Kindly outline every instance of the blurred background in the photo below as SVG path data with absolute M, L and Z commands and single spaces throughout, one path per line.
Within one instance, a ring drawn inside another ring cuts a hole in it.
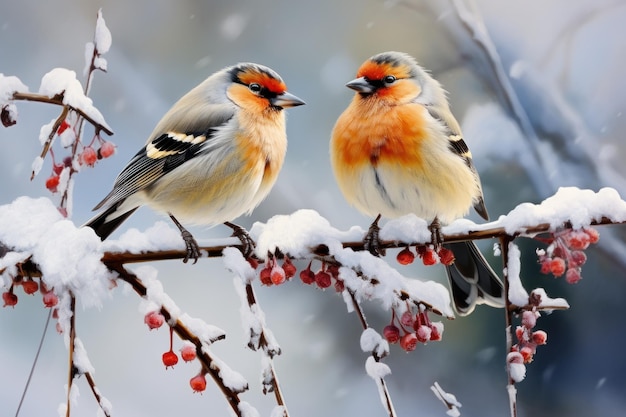
M 0 73 L 17 76 L 35 92 L 43 75 L 57 66 L 75 70 L 83 81 L 84 44 L 92 40 L 97 10 L 101 8 L 113 38 L 107 74 L 96 73 L 91 96 L 113 130 L 118 154 L 77 175 L 73 219 L 79 225 L 91 216 L 90 210 L 109 190 L 117 174 L 142 145 L 163 113 L 183 94 L 219 68 L 244 60 L 266 64 L 280 73 L 291 91 L 308 104 L 288 111 L 289 150 L 283 171 L 270 197 L 250 216 L 237 221 L 245 226 L 302 208 L 315 209 L 340 230 L 372 222 L 346 203 L 335 184 L 328 159 L 328 139 L 335 121 L 353 95 L 343 84 L 352 79 L 360 63 L 375 53 L 393 49 L 410 53 L 445 86 L 481 175 L 488 209 L 494 220 L 522 202 L 539 202 L 562 186 L 577 186 L 596 190 L 609 185 L 626 194 L 624 143 L 626 96 L 626 2 L 619 0 L 529 0 L 524 2 L 428 0 L 202 1 L 57 0 L 53 2 L 0 0 Z M 527 288 L 545 287 L 550 295 L 568 298 L 572 309 L 540 318 L 537 328 L 548 331 L 548 345 L 539 349 L 525 381 L 518 385 L 519 416 L 623 416 L 626 408 L 626 366 L 622 317 L 626 285 L 623 227 L 600 227 L 601 243 L 587 250 L 589 260 L 583 269 L 583 280 L 575 286 L 538 274 L 534 242 L 518 240 L 524 254 L 522 274 Z M 259 301 L 284 353 L 274 361 L 291 416 L 385 415 L 374 383 L 364 372 L 365 353 L 359 351 L 360 324 L 339 296 L 295 282 L 276 288 L 258 288 Z M 166 371 L 160 357 L 168 348 L 168 331 L 147 331 L 136 294 L 120 285 L 100 309 L 78 310 L 77 329 L 96 369 L 95 378 L 101 392 L 113 403 L 113 416 L 229 415 L 227 404 L 211 381 L 203 395 L 192 394 L 188 382 L 199 366 L 182 363 Z M 462 403 L 462 416 L 508 416 L 506 385 L 504 312 L 480 306 L 471 316 L 445 323 L 444 339 L 406 354 L 395 346 L 386 362 L 394 372 L 386 379 L 399 416 L 445 416 L 445 410 L 428 388 L 436 380 Z M 155 263 L 165 289 L 183 310 L 227 331 L 227 339 L 212 346 L 213 351 L 248 379 L 251 389 L 241 397 L 269 416 L 274 399 L 260 394 L 260 355 L 246 349 L 232 277 L 217 258 L 185 266 L 180 261 Z M 31 162 L 40 153 L 39 128 L 58 116 L 59 108 L 20 101 L 18 125 L 0 130 L 0 205 L 22 196 L 50 196 L 43 183 L 51 171 L 49 160 L 36 180 L 29 182 Z M 14 415 L 47 315 L 38 297 L 21 296 L 16 309 L 0 309 L 0 416 Z M 21 415 L 53 415 L 64 398 L 68 353 L 52 324 Z M 445 282 L 443 267 L 398 267 L 406 276 Z M 143 208 L 121 227 L 120 233 L 132 227 L 143 230 L 163 218 Z M 72 416 L 96 415 L 96 406 L 85 381 L 78 382 L 82 394 Z M 390 317 L 377 304 L 363 305 L 372 325 L 381 330 Z M 190 229 L 201 240 L 227 236 L 231 231 L 222 227 Z M 492 242 L 480 242 L 496 269 L 502 261 L 490 255 Z

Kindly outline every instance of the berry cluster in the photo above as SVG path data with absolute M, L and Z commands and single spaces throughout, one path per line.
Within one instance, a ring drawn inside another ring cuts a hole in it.
M 439 322 L 431 322 L 429 318 L 426 310 L 418 309 L 418 313 L 413 313 L 410 307 L 407 304 L 407 310 L 402 313 L 398 319 L 395 309 L 392 312 L 392 322 L 383 329 L 383 335 L 389 343 L 399 343 L 402 349 L 408 352 L 415 350 L 417 343 L 426 343 L 429 341 L 438 341 L 442 339 L 443 328 L 443 323 Z
M 93 167 L 98 159 L 108 158 L 115 153 L 115 145 L 111 142 L 104 140 L 97 134 L 89 145 L 83 146 L 82 150 L 78 155 L 77 161 L 80 165 Z M 52 159 L 52 172 L 46 181 L 46 187 L 50 192 L 55 193 L 59 191 L 59 186 L 61 182 L 61 175 L 63 171 L 67 169 L 71 174 L 73 171 L 73 156 L 66 156 L 61 163 L 55 162 L 54 153 L 50 148 Z M 75 129 L 66 119 L 60 125 L 56 132 L 59 137 L 69 135 L 70 139 L 62 141 L 65 143 L 71 144 L 78 140 L 78 135 Z M 72 150 L 76 151 L 76 147 L 72 146 Z M 94 148 L 97 142 L 97 149 Z
M 162 362 L 166 368 L 173 367 L 178 363 L 179 357 L 173 348 L 173 328 L 169 327 L 169 350 L 162 354 Z M 150 330 L 159 329 L 165 322 L 165 317 L 158 311 L 151 311 L 144 316 L 144 322 Z M 191 362 L 197 358 L 197 349 L 195 345 L 189 341 L 185 341 L 179 351 L 180 353 L 180 357 L 186 362 Z M 190 379 L 190 385 L 194 393 L 195 392 L 203 392 L 206 388 L 206 373 L 203 368 L 197 375 Z
M 340 293 L 344 291 L 345 287 L 343 280 L 340 279 L 339 274 L 339 266 L 335 264 L 328 264 L 323 262 L 320 269 L 316 272 L 311 269 L 312 265 L 312 260 L 305 269 L 300 272 L 300 278 L 306 285 L 316 284 L 318 288 L 323 289 L 329 288 L 333 284 L 336 291 Z
M 42 295 L 42 299 L 43 303 L 46 308 L 54 308 L 58 303 L 58 296 L 42 282 L 40 283 L 31 278 L 21 277 L 13 278 L 13 282 L 8 291 L 3 292 L 2 297 L 4 303 L 2 307 L 14 307 L 18 302 L 18 297 L 15 293 L 14 290 L 16 286 L 21 286 L 24 293 L 28 295 L 32 295 L 39 291 Z
M 269 257 L 264 268 L 260 272 L 259 277 L 262 284 L 268 286 L 281 284 L 295 276 L 296 268 L 291 261 L 289 257 L 285 256 L 282 264 L 280 266 L 276 257 Z M 256 260 L 248 260 L 256 269 L 256 267 L 252 262 L 256 263 Z
M 446 265 L 451 265 L 454 261 L 454 255 L 452 251 L 446 248 L 442 247 L 437 251 L 430 245 L 427 246 L 424 245 L 416 247 L 417 256 L 421 258 L 424 265 L 428 266 L 440 263 Z M 407 265 L 412 264 L 416 256 L 411 250 L 409 246 L 406 246 L 403 250 L 398 253 L 396 259 L 401 265 Z
M 582 265 L 586 262 L 587 258 L 583 251 L 591 244 L 597 243 L 599 239 L 599 233 L 594 228 L 585 228 L 578 230 L 567 229 L 555 232 L 550 238 L 542 240 L 549 244 L 546 250 L 537 250 L 538 260 L 541 266 L 541 272 L 545 274 L 553 274 L 556 278 L 565 274 L 565 279 L 567 283 L 574 284 L 582 279 L 581 272 Z
M 534 309 L 522 312 L 521 325 L 517 327 L 515 332 L 518 342 L 511 347 L 511 352 L 520 354 L 523 363 L 528 363 L 532 362 L 537 346 L 547 344 L 547 332 L 540 330 L 533 331 L 532 329 L 535 327 L 537 318 L 539 317 L 539 313 Z

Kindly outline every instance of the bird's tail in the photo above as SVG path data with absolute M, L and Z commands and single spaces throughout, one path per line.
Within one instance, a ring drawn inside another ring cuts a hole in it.
M 121 214 L 116 213 L 123 201 L 121 201 L 111 206 L 88 221 L 83 226 L 91 227 L 102 240 L 104 240 L 118 228 L 138 207 L 132 208 L 132 209 Z
M 470 241 L 443 244 L 443 246 L 452 251 L 455 257 L 454 263 L 446 268 L 450 284 L 455 309 L 459 315 L 463 316 L 471 313 L 476 304 L 487 304 L 493 307 L 500 308 L 504 307 L 504 291 L 502 281 L 489 265 L 475 244 Z

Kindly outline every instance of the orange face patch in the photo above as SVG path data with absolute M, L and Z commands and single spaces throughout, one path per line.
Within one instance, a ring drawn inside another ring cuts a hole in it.
M 265 72 L 259 71 L 255 69 L 246 69 L 248 70 L 239 73 L 238 77 L 240 81 L 247 85 L 254 83 L 258 83 L 263 87 L 272 92 L 278 94 L 284 93 L 286 91 L 286 87 L 285 83 L 281 80 L 275 78 L 269 74 Z
M 405 78 L 409 77 L 410 69 L 405 65 L 397 65 L 395 66 L 390 63 L 382 63 L 382 64 L 369 60 L 360 67 L 357 73 L 357 77 L 364 77 L 369 80 L 381 80 L 388 75 L 392 75 L 399 79 Z

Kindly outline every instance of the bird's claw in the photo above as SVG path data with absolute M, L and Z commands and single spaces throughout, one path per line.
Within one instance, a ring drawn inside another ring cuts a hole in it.
M 363 243 L 365 250 L 369 251 L 373 255 L 378 257 L 385 255 L 385 249 L 381 247 L 381 243 L 379 235 L 380 229 L 378 223 L 381 217 L 379 214 L 376 219 L 371 224 L 365 237 L 364 238 Z
M 255 242 L 246 230 L 242 227 L 236 224 L 228 222 L 223 223 L 229 227 L 233 230 L 232 236 L 237 238 L 241 241 L 242 247 L 241 249 L 242 253 L 246 259 L 250 258 L 253 254 L 256 246 Z
M 183 260 L 183 263 L 187 263 L 191 259 L 193 259 L 193 264 L 197 263 L 200 256 L 200 250 L 199 246 L 197 242 L 190 232 L 185 229 L 181 231 L 181 235 L 185 243 L 186 247 L 186 254 Z

